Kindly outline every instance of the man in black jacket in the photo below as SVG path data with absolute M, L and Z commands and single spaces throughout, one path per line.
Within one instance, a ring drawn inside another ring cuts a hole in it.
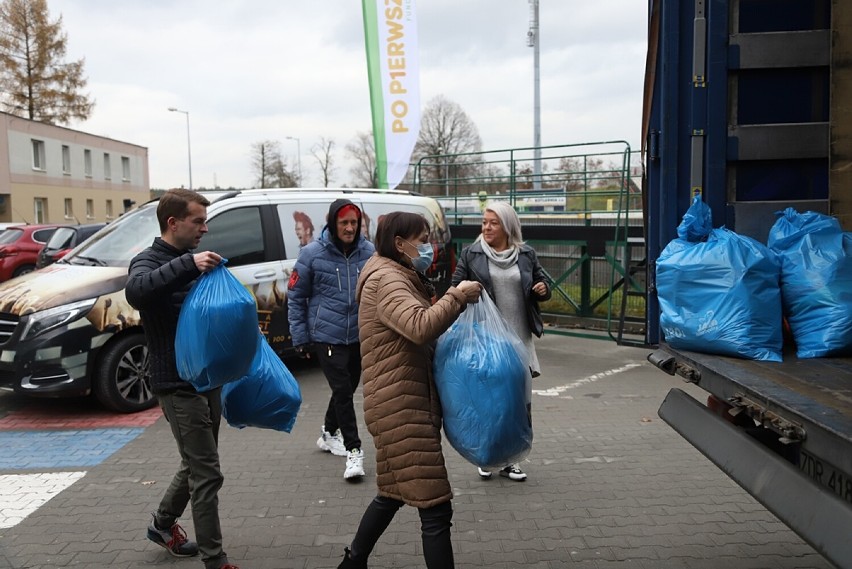
M 194 556 L 200 552 L 206 569 L 237 569 L 228 559 L 223 549 L 218 509 L 218 492 L 223 482 L 218 453 L 218 435 L 221 417 L 220 388 L 198 393 L 191 384 L 180 379 L 176 368 L 175 341 L 178 318 L 182 304 L 193 282 L 201 273 L 214 269 L 221 261 L 221 256 L 211 251 L 192 253 L 207 230 L 207 199 L 193 191 L 178 189 L 166 192 L 159 201 L 157 213 L 161 234 L 150 247 L 138 254 L 130 263 L 126 296 L 129 303 L 140 311 L 149 351 L 148 360 L 151 388 L 157 398 L 177 442 L 181 463 L 148 528 L 147 537 L 177 557 Z M 198 543 L 189 540 L 177 521 L 190 501 Z

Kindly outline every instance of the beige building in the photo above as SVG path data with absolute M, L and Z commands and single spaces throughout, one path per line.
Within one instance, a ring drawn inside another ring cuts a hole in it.
M 79 224 L 111 221 L 128 209 L 149 200 L 148 148 L 93 135 L 63 127 L 49 125 L 0 112 L 0 222 Z

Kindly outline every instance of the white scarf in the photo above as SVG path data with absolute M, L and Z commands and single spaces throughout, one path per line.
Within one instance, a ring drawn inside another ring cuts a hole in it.
M 505 250 L 498 252 L 491 248 L 484 239 L 480 235 L 478 239 L 485 254 L 491 262 L 501 269 L 506 269 L 517 263 L 519 251 L 519 247 L 515 246 L 511 246 Z

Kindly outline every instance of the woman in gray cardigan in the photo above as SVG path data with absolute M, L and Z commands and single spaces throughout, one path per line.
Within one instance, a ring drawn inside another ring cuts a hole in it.
M 539 306 L 539 302 L 549 299 L 552 294 L 534 250 L 523 242 L 520 221 L 513 207 L 505 202 L 493 202 L 488 204 L 483 214 L 482 231 L 473 244 L 462 251 L 452 278 L 453 286 L 465 280 L 473 280 L 481 283 L 506 320 L 524 344 L 529 354 L 529 366 L 534 378 L 540 374 L 540 368 L 533 341 L 533 335 L 540 337 L 543 329 Z M 500 470 L 500 475 L 516 481 L 523 481 L 527 477 L 518 464 L 511 464 Z M 479 467 L 479 475 L 485 479 L 490 478 L 492 473 Z

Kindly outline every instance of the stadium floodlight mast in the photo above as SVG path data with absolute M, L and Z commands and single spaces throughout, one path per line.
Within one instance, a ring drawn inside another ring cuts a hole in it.
M 534 138 L 533 145 L 534 149 L 533 180 L 533 187 L 535 191 L 541 191 L 541 136 L 540 113 L 540 38 L 539 15 L 539 0 L 529 0 L 530 8 L 530 22 L 529 29 L 527 33 L 527 46 L 534 48 Z

